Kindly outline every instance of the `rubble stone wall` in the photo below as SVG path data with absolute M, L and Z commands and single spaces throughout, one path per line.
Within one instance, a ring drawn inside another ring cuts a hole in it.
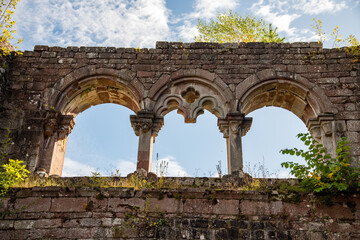
M 19 190 L 10 197 L 2 200 L 0 223 L 0 233 L 1 239 L 153 239 L 297 239 L 301 240 L 308 239 L 315 240 L 360 239 L 360 201 L 357 196 L 349 197 L 334 197 L 331 202 L 289 193 L 285 194 L 274 191 L 269 193 L 250 191 L 220 190 L 209 189 L 145 190 L 135 190 L 131 188 L 87 188 L 35 187 L 37 188 Z

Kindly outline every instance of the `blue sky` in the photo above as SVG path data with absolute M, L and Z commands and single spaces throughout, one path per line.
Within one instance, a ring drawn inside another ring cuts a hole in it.
M 18 36 L 25 40 L 20 46 L 20 50 L 32 50 L 34 45 L 65 46 L 105 46 L 155 48 L 155 41 L 176 41 L 191 42 L 197 33 L 196 27 L 197 19 L 208 20 L 218 13 L 231 9 L 242 15 L 249 14 L 261 17 L 278 28 L 278 32 L 290 42 L 303 41 L 317 41 L 317 37 L 311 27 L 313 17 L 323 20 L 323 27 L 328 39 L 325 43 L 325 48 L 331 48 L 333 43 L 330 34 L 337 24 L 343 37 L 353 34 L 360 39 L 360 0 L 258 0 L 254 1 L 236 0 L 107 0 L 21 0 L 15 12 Z M 122 176 L 135 170 L 136 164 L 138 138 L 134 134 L 129 121 L 129 115 L 134 113 L 122 106 L 110 104 L 103 104 L 91 108 L 76 116 L 76 124 L 68 140 L 63 176 L 91 175 L 91 171 L 99 171 L 104 175 L 108 175 L 116 169 L 120 170 Z M 153 171 L 156 171 L 156 152 L 160 159 L 169 162 L 168 176 L 216 176 L 216 165 L 220 160 L 226 173 L 226 143 L 218 129 L 216 117 L 207 112 L 199 117 L 196 124 L 185 124 L 182 116 L 174 111 L 165 116 L 165 123 L 154 144 Z M 264 164 L 267 171 L 278 177 L 288 177 L 288 172 L 280 167 L 280 163 L 290 158 L 279 154 L 279 150 L 288 147 L 298 147 L 302 144 L 294 137 L 297 133 L 307 131 L 304 123 L 293 114 L 283 109 L 270 107 L 257 110 L 248 115 L 254 118 L 252 128 L 243 139 L 243 152 L 245 169 L 256 175 L 261 176 L 258 166 Z

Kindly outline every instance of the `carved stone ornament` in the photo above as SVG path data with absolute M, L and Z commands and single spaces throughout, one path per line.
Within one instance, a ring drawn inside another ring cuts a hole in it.
M 54 132 L 57 127 L 57 120 L 55 119 L 48 119 L 45 124 L 45 126 L 44 133 L 46 137 L 48 137 L 52 136 Z
M 229 125 L 226 119 L 218 119 L 218 126 L 221 133 L 223 133 L 223 137 L 226 138 L 230 137 L 229 136 Z
M 131 115 L 130 118 L 131 124 L 133 128 L 136 135 L 139 136 L 140 132 L 147 133 L 149 130 L 153 136 L 157 136 L 158 133 L 163 125 L 164 122 L 163 117 L 155 117 L 155 114 L 152 112 L 139 111 L 136 115 Z
M 240 113 L 229 113 L 226 118 L 222 119 L 218 119 L 218 124 L 220 131 L 224 134 L 224 138 L 228 138 L 230 133 L 236 135 L 241 134 L 241 136 L 243 136 L 247 133 L 251 126 L 252 122 L 252 118 L 246 117 L 244 117 L 244 114 Z
M 322 132 L 325 136 L 329 137 L 332 136 L 334 130 L 333 127 L 334 118 L 333 114 L 322 114 L 317 117 L 318 118 L 309 119 L 307 123 L 307 127 L 309 130 L 311 134 L 315 139 L 320 140 L 322 136 Z
M 186 90 L 181 93 L 181 96 L 189 103 L 193 103 L 194 101 L 200 97 L 200 95 L 198 91 L 197 91 L 192 87 L 188 87 Z

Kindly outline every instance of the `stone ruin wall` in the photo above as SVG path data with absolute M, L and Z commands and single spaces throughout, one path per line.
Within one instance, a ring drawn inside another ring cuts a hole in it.
M 9 128 L 13 144 L 6 146 L 10 157 L 25 160 L 31 172 L 41 169 L 51 175 L 61 175 L 67 137 L 74 125 L 74 117 L 91 106 L 103 103 L 113 103 L 125 106 L 133 110 L 134 114 L 130 119 L 135 132 L 139 137 L 138 167 L 150 171 L 151 153 L 152 142 L 164 123 L 163 117 L 169 112 L 176 109 L 184 116 L 185 122 L 194 123 L 198 115 L 207 110 L 214 114 L 218 119 L 219 130 L 223 133 L 228 145 L 228 168 L 230 173 L 242 169 L 242 159 L 241 138 L 247 131 L 251 131 L 251 118 L 245 117 L 248 113 L 264 106 L 277 106 L 291 111 L 304 122 L 313 136 L 325 145 L 330 152 L 334 152 L 336 140 L 345 135 L 351 143 L 351 151 L 356 163 L 360 156 L 360 62 L 354 62 L 354 56 L 346 53 L 346 49 L 323 49 L 320 43 L 249 43 L 245 44 L 187 43 L 157 42 L 155 49 L 145 49 L 102 47 L 59 47 L 35 46 L 34 51 L 27 51 L 9 61 L 9 65 L 2 74 L 3 78 L 0 97 L 0 131 L 2 138 Z
M 317 199 L 306 196 L 291 195 L 277 191 L 267 192 L 212 189 L 208 186 L 210 182 L 200 178 L 194 179 L 189 178 L 184 180 L 205 184 L 202 188 L 143 190 L 135 190 L 131 188 L 100 188 L 96 189 L 87 187 L 73 188 L 47 187 L 17 190 L 10 198 L 3 200 L 5 204 L 0 210 L 2 217 L 0 221 L 0 233 L 1 239 L 116 239 L 249 239 L 336 240 L 340 239 L 347 240 L 360 239 L 360 201 L 358 196 L 344 198 L 340 196 L 334 198 L 331 206 L 326 205 Z
M 63 156 L 66 148 L 66 139 L 74 124 L 74 116 L 93 105 L 110 102 L 123 105 L 133 110 L 135 114 L 130 119 L 135 132 L 139 137 L 138 167 L 148 167 L 151 142 L 161 128 L 165 114 L 176 109 L 184 116 L 185 122 L 195 122 L 198 115 L 205 109 L 219 117 L 218 125 L 228 144 L 229 170 L 242 170 L 241 137 L 251 130 L 251 120 L 245 116 L 252 111 L 265 106 L 278 106 L 289 110 L 302 119 L 313 136 L 323 143 L 331 152 L 338 137 L 346 136 L 350 140 L 354 159 L 358 161 L 360 154 L 360 94 L 359 87 L 360 65 L 343 49 L 324 49 L 317 43 L 266 44 L 262 43 L 232 44 L 158 42 L 155 49 L 144 49 L 100 47 L 70 47 L 66 48 L 39 46 L 9 61 L 9 67 L 2 71 L 0 102 L 0 129 L 2 138 L 9 128 L 12 144 L 5 147 L 10 157 L 25 160 L 31 171 L 43 169 L 51 175 L 61 174 Z M 138 238 L 145 239 L 218 239 L 360 239 L 360 212 L 358 195 L 344 199 L 340 196 L 334 197 L 332 207 L 321 204 L 310 196 L 294 196 L 276 191 L 260 192 L 216 189 L 206 183 L 202 183 L 196 188 L 169 190 L 136 190 L 129 188 L 94 189 L 85 187 L 74 188 L 49 187 L 20 189 L 2 201 L 0 227 L 1 239 L 100 239 Z M 186 179 L 196 185 L 201 179 Z M 140 216 L 150 216 L 149 220 Z

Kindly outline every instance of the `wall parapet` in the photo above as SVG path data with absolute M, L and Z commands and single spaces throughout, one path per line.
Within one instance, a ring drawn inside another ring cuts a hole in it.
M 360 199 L 356 196 L 345 197 L 339 196 L 333 198 L 330 206 L 318 201 L 314 197 L 307 195 L 299 195 L 293 198 L 281 199 L 282 195 L 295 194 L 290 193 L 232 190 L 199 188 L 183 189 L 149 189 L 135 190 L 131 188 L 97 188 L 81 187 L 75 188 L 53 187 L 35 187 L 28 189 L 19 189 L 8 198 L 3 200 L 2 212 L 0 220 L 0 234 L 2 239 L 35 239 L 42 238 L 51 239 L 55 238 L 68 239 L 113 239 L 117 238 L 124 239 L 340 239 L 355 239 L 360 237 Z

